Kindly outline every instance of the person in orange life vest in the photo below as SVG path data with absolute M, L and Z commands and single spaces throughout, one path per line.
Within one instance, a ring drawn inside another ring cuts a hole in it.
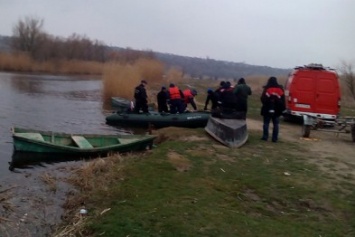
M 271 120 L 273 123 L 272 142 L 278 142 L 279 124 L 279 118 L 285 109 L 285 98 L 284 91 L 281 85 L 278 84 L 276 77 L 270 77 L 267 83 L 264 87 L 264 89 L 260 98 L 262 103 L 261 114 L 263 117 L 263 135 L 261 139 L 267 141 L 269 136 L 269 124 Z
M 186 111 L 188 104 L 192 104 L 191 105 L 193 108 L 195 112 L 197 109 L 196 102 L 195 104 L 194 98 L 197 94 L 197 91 L 194 89 L 187 89 L 183 91 L 184 97 L 184 107 Z
M 175 114 L 178 112 L 181 113 L 183 113 L 184 109 L 182 98 L 183 100 L 184 96 L 180 89 L 172 83 L 169 85 L 169 89 L 168 91 L 169 95 L 170 113 Z

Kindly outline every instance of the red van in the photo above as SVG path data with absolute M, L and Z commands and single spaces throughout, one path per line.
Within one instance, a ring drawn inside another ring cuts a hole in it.
M 296 67 L 290 74 L 286 82 L 285 89 L 285 94 L 287 115 L 296 116 L 300 116 L 307 115 L 320 118 L 326 120 L 334 120 L 338 117 L 340 110 L 341 94 L 338 76 L 335 70 L 323 67 L 321 64 L 311 64 L 301 67 Z

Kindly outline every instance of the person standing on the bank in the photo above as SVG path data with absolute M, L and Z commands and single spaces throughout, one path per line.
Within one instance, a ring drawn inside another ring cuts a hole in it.
M 168 108 L 167 103 L 169 99 L 169 95 L 165 86 L 164 85 L 161 89 L 161 91 L 157 94 L 158 110 L 160 113 L 165 112 L 163 113 L 167 113 L 169 112 Z
M 144 113 L 149 113 L 148 110 L 148 98 L 145 87 L 147 84 L 148 83 L 144 80 L 142 80 L 140 84 L 135 89 L 134 93 L 135 103 L 134 112 L 136 113 L 140 113 L 141 108 L 143 112 Z
M 284 91 L 282 86 L 278 84 L 276 77 L 270 77 L 267 83 L 264 87 L 264 89 L 260 98 L 262 103 L 261 114 L 263 117 L 263 135 L 261 139 L 267 141 L 269 137 L 269 126 L 271 120 L 273 124 L 272 138 L 272 142 L 278 142 L 279 126 L 279 118 L 285 109 L 285 98 Z
M 246 115 L 248 107 L 247 103 L 248 97 L 248 96 L 252 94 L 251 88 L 247 85 L 244 78 L 240 78 L 238 81 L 237 85 L 235 87 L 233 92 L 236 96 L 236 111 L 241 112 L 245 112 Z
M 211 100 L 211 104 L 212 102 L 211 110 L 213 110 L 217 109 L 218 105 L 218 97 L 216 92 L 214 92 L 210 87 L 207 91 L 207 96 L 206 98 L 204 110 L 207 110 L 208 109 L 208 105 Z

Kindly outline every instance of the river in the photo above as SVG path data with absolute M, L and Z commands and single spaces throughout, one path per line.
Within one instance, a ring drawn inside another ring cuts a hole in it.
M 88 76 L 82 77 L 42 75 L 33 75 L 6 73 L 0 73 L 0 176 L 0 214 L 0 236 L 45 236 L 52 231 L 53 225 L 59 221 L 62 212 L 58 209 L 65 199 L 65 192 L 56 192 L 48 194 L 48 191 L 39 177 L 45 173 L 49 173 L 58 176 L 65 176 L 65 172 L 60 172 L 62 165 L 68 166 L 72 163 L 62 164 L 38 165 L 10 172 L 9 167 L 13 151 L 13 144 L 11 134 L 11 127 L 15 126 L 34 129 L 73 133 L 87 133 L 110 134 L 123 133 L 122 129 L 109 126 L 105 124 L 105 117 L 110 111 L 104 109 L 101 94 L 102 83 L 100 79 Z M 57 187 L 66 185 L 58 182 Z

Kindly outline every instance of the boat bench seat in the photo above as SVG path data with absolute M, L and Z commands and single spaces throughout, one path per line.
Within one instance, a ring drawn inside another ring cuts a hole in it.
M 93 148 L 92 144 L 90 144 L 90 143 L 85 137 L 81 136 L 71 136 L 72 139 L 79 148 L 80 148 L 86 149 Z
M 126 138 L 122 139 L 118 138 L 117 141 L 118 139 L 119 144 L 126 144 L 131 143 L 135 141 L 137 141 L 137 139 L 135 138 L 130 139 Z
M 44 141 L 45 141 L 43 137 L 40 133 L 17 133 L 17 136 L 21 136 L 21 137 L 33 140 Z

